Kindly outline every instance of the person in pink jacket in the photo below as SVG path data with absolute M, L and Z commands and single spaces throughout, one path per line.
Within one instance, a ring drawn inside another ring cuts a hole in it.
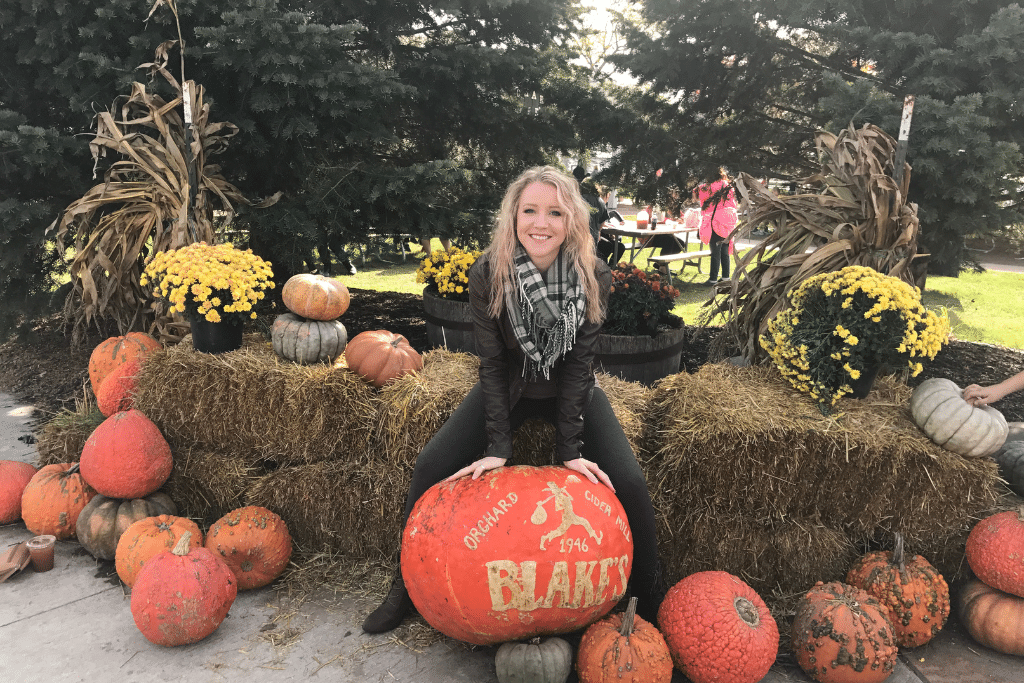
M 693 199 L 701 207 L 702 219 L 699 235 L 701 242 L 710 246 L 711 256 L 710 277 L 703 285 L 710 286 L 729 278 L 729 255 L 733 250 L 733 244 L 730 236 L 738 221 L 737 204 L 734 191 L 727 173 L 724 168 L 720 168 L 693 190 Z M 723 277 L 718 278 L 719 268 Z

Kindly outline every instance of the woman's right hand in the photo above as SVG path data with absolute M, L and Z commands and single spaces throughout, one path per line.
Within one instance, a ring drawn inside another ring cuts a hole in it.
M 500 468 L 506 463 L 507 459 L 493 456 L 487 456 L 476 461 L 470 465 L 459 470 L 445 480 L 446 482 L 455 480 L 472 473 L 472 479 L 477 480 L 485 471 Z

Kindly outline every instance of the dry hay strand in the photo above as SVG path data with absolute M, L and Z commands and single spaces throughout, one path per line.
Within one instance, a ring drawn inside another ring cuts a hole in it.
M 256 465 L 265 460 L 283 464 L 303 464 L 367 453 L 369 430 L 375 416 L 374 390 L 350 371 L 321 364 L 305 366 L 279 360 L 267 344 L 255 337 L 239 350 L 217 355 L 197 353 L 184 344 L 152 354 L 143 367 L 137 383 L 135 405 L 159 427 L 173 448 L 201 448 L 229 454 Z
M 180 514 L 201 522 L 201 526 L 209 526 L 227 513 L 244 505 L 245 493 L 262 472 L 247 461 L 221 452 L 197 448 L 176 450 L 173 455 L 174 462 L 171 474 L 163 489 L 178 506 Z
M 85 443 L 90 435 L 105 419 L 96 406 L 87 389 L 83 386 L 83 397 L 75 400 L 75 410 L 64 409 L 42 427 L 38 434 L 36 443 L 37 457 L 37 468 L 52 464 L 74 462 L 79 460 Z

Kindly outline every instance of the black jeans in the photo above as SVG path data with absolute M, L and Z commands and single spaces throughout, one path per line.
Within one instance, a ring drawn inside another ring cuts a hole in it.
M 719 268 L 721 267 L 722 279 L 728 279 L 730 270 L 729 249 L 729 241 L 712 231 L 709 244 L 711 253 L 710 258 L 710 272 L 709 279 L 714 280 L 718 279 Z

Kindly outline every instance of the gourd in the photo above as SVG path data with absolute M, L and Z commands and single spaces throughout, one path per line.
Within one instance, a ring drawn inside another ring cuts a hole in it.
M 970 580 L 960 592 L 959 607 L 961 620 L 972 637 L 980 643 L 990 648 L 1003 653 L 1024 656 L 1024 598 L 1008 594 L 977 580 Z
M 147 334 L 139 332 L 131 332 L 124 336 L 117 336 L 108 338 L 95 347 L 90 356 L 88 367 L 90 380 L 93 393 L 97 393 L 102 382 L 111 371 L 121 364 L 129 360 L 142 358 L 162 347 L 159 341 Z
M 53 535 L 59 540 L 66 540 L 75 536 L 77 519 L 81 511 L 96 493 L 83 479 L 79 472 L 79 464 L 62 463 L 44 466 L 36 473 L 25 487 L 21 499 L 21 510 L 22 518 L 28 530 L 35 535 Z
M 538 636 L 526 643 L 505 643 L 500 646 L 495 657 L 495 666 L 498 683 L 564 683 L 570 674 L 572 665 L 572 648 L 564 639 L 553 637 L 542 640 Z
M 1000 476 L 1009 484 L 1011 489 L 1019 496 L 1024 496 L 1024 441 L 1013 440 L 1005 443 L 1003 449 L 999 450 L 992 456 L 999 466 Z
M 943 628 L 950 611 L 949 589 L 942 575 L 923 557 L 915 555 L 908 560 L 904 552 L 902 535 L 897 533 L 894 552 L 884 551 L 868 553 L 856 561 L 847 574 L 846 583 L 864 590 L 878 600 L 888 611 L 888 616 L 893 627 L 896 643 L 899 647 L 916 647 L 927 643 Z
M 22 518 L 22 495 L 25 488 L 37 471 L 31 464 L 19 461 L 5 460 L 0 460 L 0 524 L 6 524 L 18 521 Z
M 345 352 L 345 356 L 348 367 L 362 377 L 379 387 L 394 379 L 410 372 L 422 369 L 422 357 L 409 344 L 405 337 L 385 330 L 361 332 L 349 342 Z
M 234 575 L 217 557 L 204 548 L 191 545 L 191 532 L 185 532 L 170 552 L 163 552 L 153 557 L 141 572 L 131 594 L 131 613 L 140 632 L 153 644 L 170 647 L 194 643 L 212 634 L 224 620 L 237 595 L 237 588 Z
M 819 582 L 798 601 L 792 629 L 792 642 L 797 662 L 808 676 L 821 683 L 880 683 L 893 672 L 898 653 L 891 625 L 881 604 L 864 591 L 844 583 L 836 582 L 825 584 Z
M 673 662 L 667 644 L 659 631 L 650 623 L 635 615 L 637 597 L 631 597 L 625 614 L 615 614 L 596 622 L 585 631 L 578 648 L 576 669 L 581 683 L 670 683 L 672 676 Z
M 320 362 L 330 363 L 344 351 L 348 342 L 348 333 L 343 324 L 336 320 L 324 322 L 304 319 L 292 313 L 285 313 L 274 319 L 271 335 L 275 354 L 282 358 L 301 364 L 310 364 Z
M 133 359 L 125 362 L 113 369 L 101 383 L 96 395 L 97 407 L 105 418 L 117 413 L 129 410 L 133 407 L 134 395 L 141 364 L 140 359 Z
M 148 517 L 177 514 L 176 506 L 167 494 L 157 492 L 143 499 L 124 500 L 98 495 L 94 496 L 79 515 L 76 525 L 76 535 L 82 546 L 96 558 L 104 560 L 114 560 L 118 541 L 123 533 L 135 522 Z
M 173 465 L 170 447 L 155 424 L 140 411 L 134 409 L 114 414 L 102 422 L 87 439 L 81 454 L 81 471 L 84 478 L 97 492 L 108 497 L 128 499 L 145 497 L 159 489 L 169 477 Z
M 755 683 L 765 676 L 777 657 L 779 639 L 778 628 L 765 603 L 751 587 L 737 577 L 722 571 L 704 571 L 687 576 L 669 589 L 659 609 L 658 624 L 677 667 L 695 683 L 718 681 L 725 683 Z
M 966 544 L 966 556 L 969 565 L 977 578 L 990 586 L 1019 597 L 1024 597 L 1024 505 L 1020 505 L 1017 510 L 997 513 L 978 522 L 970 532 Z
M 282 301 L 289 310 L 301 317 L 319 321 L 335 320 L 346 312 L 350 303 L 350 295 L 347 287 L 340 281 L 320 275 L 312 274 L 300 274 L 290 277 L 282 289 Z
M 173 549 L 180 539 L 186 532 L 190 533 L 190 542 L 193 547 L 203 546 L 203 537 L 197 525 L 189 519 L 170 515 L 159 515 L 139 520 L 130 525 L 120 537 L 115 552 L 115 567 L 118 575 L 123 582 L 130 587 L 134 585 L 141 570 L 150 559 L 159 553 Z
M 972 406 L 963 399 L 960 387 L 950 380 L 941 378 L 930 378 L 914 389 L 910 401 L 910 409 L 914 422 L 932 441 L 946 449 L 967 457 L 978 457 L 990 455 L 1001 448 L 1008 434 L 1008 426 L 1002 414 L 997 410 L 988 406 L 978 407 Z
M 292 554 L 292 540 L 286 525 L 280 516 L 265 508 L 257 506 L 247 506 L 229 512 L 210 527 L 204 546 L 223 560 L 236 576 L 238 589 L 245 590 L 265 586 L 282 574 Z

